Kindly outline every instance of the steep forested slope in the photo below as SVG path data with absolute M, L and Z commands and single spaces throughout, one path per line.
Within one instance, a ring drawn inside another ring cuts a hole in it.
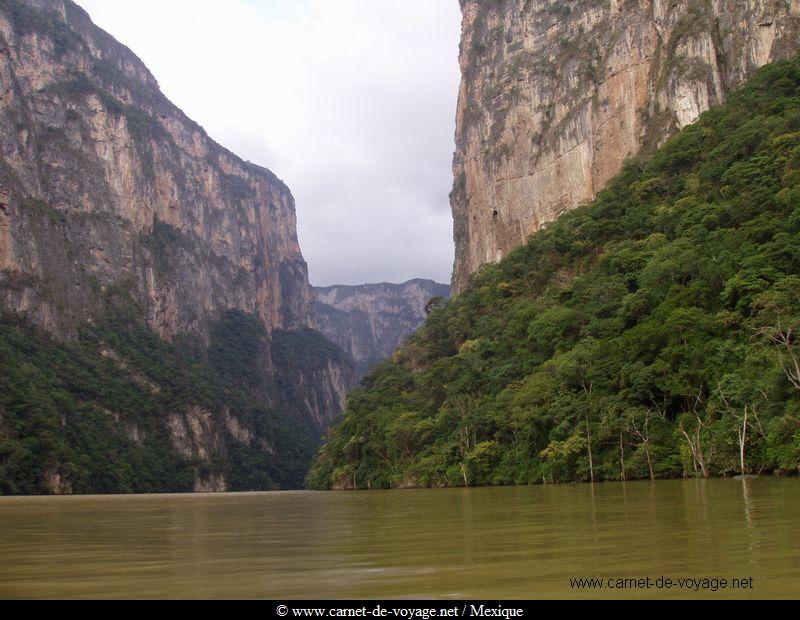
M 346 419 L 333 430 L 312 468 L 308 483 L 313 488 L 386 487 L 530 483 L 721 474 L 798 469 L 800 462 L 800 162 L 800 60 L 769 65 L 723 107 L 712 109 L 666 144 L 648 162 L 632 161 L 591 204 L 564 215 L 498 264 L 481 270 L 457 299 L 436 312 L 404 348 L 367 378 L 364 388 L 350 396 Z
M 266 371 L 273 365 L 281 365 L 286 376 L 314 376 L 323 346 L 344 363 L 345 354 L 315 332 L 274 332 L 270 342 L 258 318 L 232 310 L 213 326 L 210 345 L 186 336 L 170 344 L 157 336 L 138 317 L 139 310 L 124 293 L 118 293 L 108 317 L 83 327 L 78 341 L 60 343 L 21 319 L 6 315 L 0 322 L 0 494 L 173 492 L 269 490 L 300 487 L 317 444 L 315 421 L 302 416 L 311 391 L 297 381 L 287 383 Z

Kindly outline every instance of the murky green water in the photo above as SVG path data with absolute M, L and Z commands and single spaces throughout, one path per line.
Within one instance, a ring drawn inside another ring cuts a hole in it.
M 800 595 L 800 480 L 748 480 L 721 480 L 519 488 L 324 494 L 296 493 L 234 495 L 0 499 L 0 597 L 155 598 L 405 598 L 409 597 L 502 598 L 693 597 L 691 590 L 571 590 L 569 578 L 673 577 L 753 578 L 753 590 L 700 591 L 701 597 L 796 597 Z

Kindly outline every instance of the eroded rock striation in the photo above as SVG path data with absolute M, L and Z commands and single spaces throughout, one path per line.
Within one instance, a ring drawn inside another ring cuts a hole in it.
M 460 62 L 463 77 L 459 97 L 452 202 L 456 248 L 454 292 L 464 290 L 470 274 L 485 264 L 496 262 L 557 216 L 593 198 L 629 157 L 650 152 L 750 78 L 756 69 L 776 59 L 792 57 L 799 50 L 800 0 L 586 0 L 574 3 L 557 0 L 461 0 L 463 23 Z
M 377 364 L 389 358 L 400 346 L 405 338 L 419 328 L 427 317 L 426 305 L 434 298 L 448 299 L 451 287 L 430 280 L 416 279 L 402 284 L 390 284 L 386 283 L 351 286 L 340 285 L 315 289 L 318 325 L 323 334 L 350 354 L 356 365 L 358 376 L 362 376 Z
M 319 435 L 341 408 L 354 376 L 344 357 L 303 334 L 315 325 L 311 289 L 297 237 L 295 207 L 291 191 L 270 171 L 244 161 L 209 138 L 205 131 L 165 98 L 152 74 L 134 54 L 92 23 L 88 15 L 70 0 L 0 0 L 0 310 L 20 315 L 62 342 L 78 341 L 82 326 L 98 322 L 109 311 L 109 299 L 124 297 L 145 324 L 168 343 L 188 336 L 208 345 L 216 325 L 231 311 L 257 319 L 268 347 L 276 335 L 301 338 L 308 347 L 302 365 L 269 351 L 259 360 L 259 371 L 269 379 L 264 385 L 303 384 L 302 393 L 288 406 L 286 394 L 264 388 L 259 396 L 272 407 L 290 407 L 294 416 L 311 422 Z M 220 437 L 227 432 L 243 443 L 258 445 L 254 428 L 244 428 L 226 412 L 201 412 L 188 406 L 166 414 L 175 450 L 200 463 L 226 457 Z M 212 472 L 196 485 L 199 490 L 221 490 L 223 477 Z M 53 488 L 70 488 L 62 480 Z

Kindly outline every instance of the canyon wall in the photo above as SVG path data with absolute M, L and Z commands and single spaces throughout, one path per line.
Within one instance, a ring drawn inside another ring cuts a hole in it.
M 449 298 L 451 287 L 428 280 L 416 279 L 402 284 L 370 284 L 358 286 L 334 286 L 315 289 L 318 326 L 321 332 L 347 352 L 354 361 L 359 376 L 366 374 L 371 368 L 390 357 L 400 346 L 405 338 L 419 328 L 427 317 L 426 305 L 434 298 Z
M 800 0 L 469 0 L 461 0 L 463 27 L 460 55 L 462 78 L 458 107 L 452 202 L 456 253 L 453 282 L 455 294 L 464 289 L 471 274 L 485 264 L 496 262 L 562 213 L 592 199 L 628 158 L 652 151 L 748 79 L 758 67 L 777 59 L 794 56 L 800 48 Z
M 71 0 L 0 0 L 0 310 L 22 317 L 62 343 L 78 341 L 83 326 L 96 323 L 109 313 L 111 300 L 119 300 L 167 343 L 188 337 L 209 345 L 215 325 L 230 311 L 257 318 L 269 347 L 274 334 L 303 334 L 315 325 L 307 268 L 298 243 L 294 200 L 287 186 L 270 171 L 244 161 L 210 139 L 203 129 L 167 100 L 145 65 L 129 50 L 93 24 L 87 14 Z M 272 387 L 290 383 L 303 386 L 287 405 L 286 389 L 259 394 L 269 407 L 289 408 L 293 416 L 311 423 L 319 435 L 342 408 L 345 394 L 355 381 L 347 359 L 312 338 L 305 338 L 309 358 L 283 369 L 275 352 L 263 354 L 259 368 Z M 224 429 L 196 423 L 196 408 L 174 412 L 170 428 L 178 450 L 201 461 L 213 460 L 214 450 L 191 454 L 182 438 L 208 430 L 206 444 L 213 446 Z M 217 490 L 224 486 L 212 475 Z
M 3 305 L 26 313 L 54 333 L 69 337 L 79 321 L 92 317 L 98 309 L 97 291 L 124 282 L 146 310 L 147 323 L 165 338 L 186 332 L 199 332 L 224 309 L 236 308 L 260 316 L 268 329 L 292 329 L 308 323 L 311 309 L 306 266 L 297 241 L 294 202 L 289 189 L 269 171 L 243 161 L 211 140 L 203 130 L 164 97 L 152 75 L 136 56 L 95 26 L 78 6 L 66 0 L 3 0 L 0 6 L 0 178 L 9 196 L 0 251 Z

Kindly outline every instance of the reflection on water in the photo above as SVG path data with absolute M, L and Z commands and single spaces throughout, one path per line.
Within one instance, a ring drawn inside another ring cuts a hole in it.
M 754 577 L 754 590 L 707 592 L 703 596 L 754 597 L 797 596 L 800 591 L 800 480 L 758 480 L 664 481 L 663 482 L 518 488 L 403 491 L 363 493 L 287 493 L 234 495 L 0 499 L 0 597 L 165 598 L 391 598 L 424 597 L 491 598 L 605 597 L 620 592 L 570 590 L 570 577 Z M 690 591 L 627 591 L 631 597 L 691 596 Z

